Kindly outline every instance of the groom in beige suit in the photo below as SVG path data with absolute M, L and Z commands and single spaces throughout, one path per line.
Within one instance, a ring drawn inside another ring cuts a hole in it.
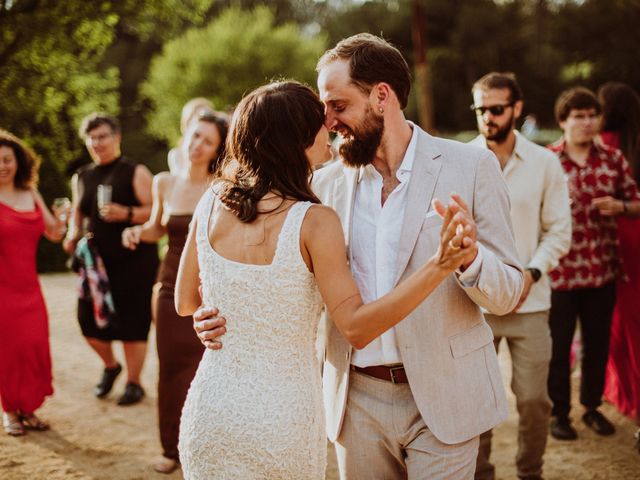
M 433 198 L 458 204 L 459 214 L 473 227 L 473 242 L 462 269 L 443 282 L 413 313 L 361 350 L 354 350 L 327 318 L 327 337 L 323 378 L 328 437 L 335 443 L 341 479 L 473 479 L 479 435 L 507 418 L 506 401 L 491 332 L 479 307 L 500 315 L 511 311 L 519 300 L 524 277 L 518 262 L 510 220 L 507 190 L 496 159 L 490 151 L 430 136 L 403 117 L 410 88 L 409 68 L 398 50 L 380 38 L 364 33 L 343 40 L 318 62 L 318 85 L 321 99 L 326 105 L 326 127 L 342 135 L 341 161 L 315 172 L 313 186 L 318 197 L 340 214 L 348 248 L 350 266 L 365 302 L 370 302 L 390 291 L 396 284 L 426 262 L 437 249 L 442 218 L 430 207 Z M 219 348 L 215 340 L 223 330 L 218 322 L 203 320 L 209 312 L 194 314 L 196 332 L 209 348 Z

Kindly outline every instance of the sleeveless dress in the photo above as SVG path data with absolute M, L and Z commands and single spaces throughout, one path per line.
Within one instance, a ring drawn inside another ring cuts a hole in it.
M 97 328 L 94 317 L 92 300 L 78 299 L 78 319 L 84 336 L 103 340 L 146 341 L 151 321 L 151 295 L 157 272 L 158 264 L 157 245 L 142 243 L 133 251 L 121 246 L 121 234 L 124 229 L 132 225 L 128 222 L 104 222 L 99 214 L 97 203 L 97 187 L 101 184 L 112 186 L 112 201 L 127 206 L 139 206 L 133 187 L 133 177 L 137 164 L 122 156 L 107 165 L 91 164 L 81 169 L 78 174 L 79 194 L 79 207 L 81 212 L 88 220 L 88 231 L 92 233 L 94 244 L 103 260 L 107 273 L 118 320 L 103 329 Z
M 45 305 L 36 271 L 36 249 L 45 228 L 41 209 L 36 205 L 34 211 L 18 211 L 0 202 L 0 306 L 0 389 L 0 394 L 3 410 L 9 412 L 20 411 L 31 413 L 38 409 L 44 401 L 45 397 L 53 394 L 48 319 Z
M 322 303 L 313 274 L 309 272 L 300 252 L 300 228 L 310 203 L 301 201 L 290 208 L 279 235 L 274 259 L 270 265 L 251 265 L 228 260 L 213 250 L 208 239 L 207 228 L 215 194 L 210 188 L 201 201 L 195 215 L 198 221 L 196 237 L 204 304 L 218 307 L 228 321 L 222 349 L 205 351 L 188 394 L 181 420 L 179 451 L 185 479 L 222 479 L 325 480 L 326 439 L 319 364 L 316 358 L 315 343 Z
M 637 252 L 640 245 L 640 218 L 617 217 L 618 229 L 619 252 L 626 278 L 618 280 L 616 286 L 616 302 L 612 319 L 610 347 L 606 375 L 604 394 L 605 399 L 617 407 L 620 412 L 640 421 L 640 311 L 636 305 L 640 296 L 640 259 Z M 615 132 L 602 131 L 600 135 L 604 143 L 615 148 L 620 148 L 619 135 Z
M 178 460 L 178 440 L 180 416 L 188 390 L 202 356 L 204 348 L 193 329 L 191 317 L 181 317 L 176 312 L 174 301 L 174 289 L 181 254 L 185 245 L 192 214 L 170 215 L 166 225 L 168 236 L 168 250 L 161 264 L 158 276 L 161 287 L 157 299 L 156 340 L 159 362 L 158 407 L 160 437 L 164 457 Z

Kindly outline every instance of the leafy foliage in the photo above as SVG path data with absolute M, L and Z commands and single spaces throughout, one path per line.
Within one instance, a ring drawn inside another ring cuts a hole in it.
M 150 133 L 173 144 L 179 137 L 179 115 L 183 104 L 192 97 L 201 96 L 209 98 L 218 109 L 229 110 L 250 90 L 275 78 L 293 78 L 313 84 L 315 80 L 314 66 L 325 45 L 323 37 L 304 38 L 296 24 L 290 23 L 275 25 L 274 13 L 266 7 L 258 7 L 251 11 L 245 11 L 234 8 L 225 11 L 204 28 L 190 30 L 184 35 L 165 44 L 162 53 L 152 61 L 148 79 L 142 87 L 143 94 L 150 100 L 152 107 L 148 117 Z

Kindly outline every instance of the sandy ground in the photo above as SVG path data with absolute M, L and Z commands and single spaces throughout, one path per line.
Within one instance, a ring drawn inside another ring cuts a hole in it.
M 133 479 L 182 479 L 179 470 L 170 475 L 156 474 L 149 466 L 150 462 L 160 451 L 157 429 L 155 388 L 157 373 L 156 355 L 152 333 L 143 380 L 148 395 L 140 405 L 119 408 L 114 401 L 124 388 L 122 375 L 107 400 L 93 398 L 92 389 L 102 371 L 99 362 L 81 337 L 74 315 L 75 277 L 71 274 L 54 274 L 41 277 L 50 315 L 52 352 L 55 382 L 55 395 L 47 401 L 39 413 L 53 425 L 49 432 L 31 432 L 19 439 L 0 434 L 0 480 Z M 631 480 L 640 479 L 640 456 L 632 448 L 633 422 L 619 415 L 611 406 L 605 405 L 602 410 L 618 425 L 617 434 L 607 438 L 599 437 L 585 428 L 579 420 L 580 408 L 575 408 L 574 419 L 580 438 L 577 442 L 564 443 L 550 439 L 547 450 L 545 472 L 545 479 L 617 479 Z M 494 431 L 494 459 L 499 480 L 516 478 L 514 463 L 517 427 L 513 399 L 510 395 L 511 414 L 508 421 Z M 506 384 L 509 384 L 509 357 L 502 351 L 500 357 Z M 335 460 L 331 451 L 327 479 L 337 480 Z M 122 359 L 122 352 L 119 346 L 116 353 Z

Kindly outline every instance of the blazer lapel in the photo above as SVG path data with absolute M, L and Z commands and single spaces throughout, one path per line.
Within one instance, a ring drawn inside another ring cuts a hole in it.
M 410 179 L 404 216 L 397 256 L 395 284 L 396 284 L 404 272 L 415 245 L 425 217 L 431 206 L 431 202 L 442 164 L 442 157 L 436 149 L 430 136 L 421 130 L 418 131 L 418 141 Z

